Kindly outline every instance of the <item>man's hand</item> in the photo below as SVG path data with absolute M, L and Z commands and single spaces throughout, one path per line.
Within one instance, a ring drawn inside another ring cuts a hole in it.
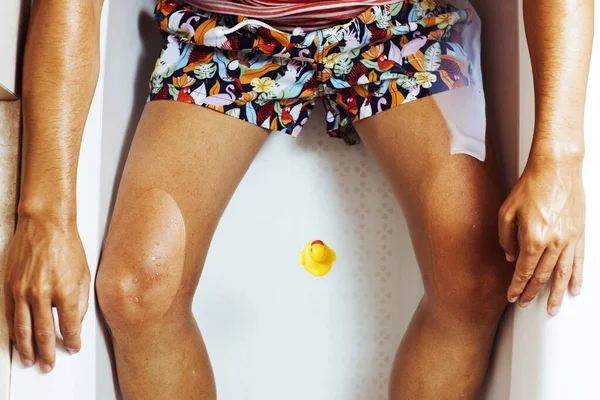
M 517 260 L 515 273 L 508 292 L 508 300 L 526 307 L 555 272 L 546 311 L 551 315 L 558 315 L 567 286 L 573 295 L 579 294 L 582 284 L 585 213 L 585 199 L 582 180 L 582 164 L 584 153 L 584 111 L 592 45 L 594 0 L 523 0 L 523 12 L 526 34 L 531 58 L 535 92 L 535 129 L 529 160 L 522 176 L 501 209 L 499 217 L 500 242 L 510 262 Z
M 550 295 L 547 306 L 548 313 L 554 316 L 558 314 L 567 288 L 574 297 L 580 293 L 582 282 L 584 246 L 585 196 L 583 187 L 581 159 L 573 157 L 551 162 L 543 158 L 537 158 L 533 153 L 526 169 L 508 198 L 500 209 L 499 220 L 500 242 L 505 251 L 509 262 L 517 261 L 515 273 L 508 292 L 508 300 L 513 303 L 518 300 L 521 307 L 526 307 L 534 298 L 554 273 Z
M 80 333 L 82 320 L 87 310 L 90 284 L 90 274 L 84 251 L 75 223 L 61 226 L 52 223 L 50 218 L 26 218 L 19 218 L 15 235 L 10 244 L 6 260 L 7 266 L 5 282 L 6 314 L 10 338 L 18 350 L 23 365 L 30 368 L 35 362 L 37 353 L 41 370 L 46 373 L 52 370 L 55 362 L 56 342 L 54 319 L 52 311 L 53 306 L 57 308 L 60 329 L 66 350 L 72 354 L 77 353 L 81 347 Z
M 72 353 L 81 348 L 80 332 L 82 319 L 87 309 L 90 281 L 90 274 L 75 221 L 77 169 L 83 132 L 97 81 L 100 64 L 99 56 L 100 22 L 103 0 L 72 1 L 68 0 L 46 0 L 32 2 L 23 68 L 23 131 L 21 176 L 17 228 L 7 254 L 7 271 L 4 284 L 6 297 L 9 332 L 25 366 L 31 366 L 38 355 L 42 371 L 49 372 L 54 367 L 56 340 L 52 307 L 56 307 L 65 347 Z M 61 23 L 56 24 L 57 16 L 61 16 Z

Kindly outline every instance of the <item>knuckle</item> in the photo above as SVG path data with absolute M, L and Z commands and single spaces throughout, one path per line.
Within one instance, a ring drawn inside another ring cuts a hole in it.
M 28 291 L 28 297 L 34 302 L 40 302 L 48 298 L 50 291 L 48 287 L 44 285 L 36 285 L 31 287 Z
M 566 278 L 570 277 L 571 273 L 571 272 L 570 268 L 566 267 L 564 268 L 557 268 L 557 269 L 555 273 L 557 277 L 558 278 L 562 280 L 566 279 Z
M 579 239 L 581 236 L 583 232 L 579 227 L 575 226 L 571 226 L 568 230 L 568 235 L 567 233 L 568 238 L 572 240 Z
M 21 299 L 26 297 L 27 291 L 26 285 L 20 282 L 12 284 L 12 292 L 15 298 L 17 299 Z
M 554 250 L 561 248 L 562 248 L 565 242 L 565 238 L 563 236 L 559 235 L 555 235 L 550 238 L 550 239 L 548 244 L 551 249 Z
M 500 221 L 505 225 L 509 226 L 513 223 L 513 219 L 512 219 L 510 214 L 508 208 L 501 208 L 498 215 L 499 221 Z
M 40 303 L 43 297 L 41 293 L 37 290 L 33 289 L 27 291 L 27 298 L 33 303 Z
M 46 329 L 36 329 L 34 333 L 35 334 L 35 338 L 37 343 L 45 344 L 50 343 L 54 336 L 54 332 L 50 330 Z
M 530 292 L 524 292 L 520 297 L 520 298 L 523 302 L 528 303 L 532 301 L 535 297 L 535 294 Z
M 60 301 L 64 301 L 72 297 L 75 293 L 75 291 L 73 287 L 69 285 L 70 286 L 63 286 L 59 288 L 58 289 L 56 293 L 56 299 Z
M 532 257 L 540 253 L 542 249 L 542 245 L 541 242 L 533 241 L 534 240 L 530 240 L 525 244 L 523 245 L 521 250 L 523 254 L 527 257 Z
M 79 335 L 80 331 L 80 327 L 77 325 L 66 325 L 62 327 L 61 328 L 61 332 L 64 337 L 76 337 Z
M 30 335 L 31 331 L 30 327 L 26 325 L 20 324 L 16 324 L 15 323 L 14 328 L 15 335 L 22 338 L 27 336 Z
M 530 240 L 530 245 L 534 253 L 535 252 L 539 252 L 544 249 L 547 245 L 547 241 L 542 237 L 538 236 L 533 236 Z
M 30 359 L 34 359 L 34 356 L 33 351 L 29 350 L 28 348 L 24 348 L 24 346 L 20 346 L 18 349 L 19 353 L 20 356 L 24 358 Z
M 526 245 L 528 246 L 523 245 L 520 250 L 520 254 L 525 257 L 533 257 L 538 252 L 530 245 Z
M 530 271 L 520 271 L 515 274 L 515 276 L 516 280 L 521 283 L 525 283 L 529 281 L 530 280 L 532 276 L 532 272 Z
M 550 278 L 550 274 L 546 272 L 542 272 L 544 273 L 536 274 L 533 279 L 536 283 L 540 285 L 544 285 Z
M 507 213 L 507 208 L 505 204 L 504 204 L 499 208 L 498 213 L 498 218 L 500 221 L 504 221 L 506 217 Z

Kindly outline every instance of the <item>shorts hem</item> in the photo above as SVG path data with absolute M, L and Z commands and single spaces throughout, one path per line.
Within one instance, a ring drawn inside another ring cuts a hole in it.
M 226 116 L 235 118 L 239 120 L 264 129 L 269 132 L 278 132 L 292 137 L 293 138 L 297 138 L 301 132 L 303 125 L 298 124 L 300 123 L 291 124 L 284 129 L 285 130 L 267 128 L 256 122 L 254 122 L 242 117 L 241 115 L 231 114 L 224 111 L 219 110 L 204 104 L 200 104 L 182 101 L 175 99 L 155 99 L 149 98 L 146 103 L 162 101 L 167 101 L 179 103 L 184 104 L 188 104 L 204 108 L 212 111 L 217 112 Z

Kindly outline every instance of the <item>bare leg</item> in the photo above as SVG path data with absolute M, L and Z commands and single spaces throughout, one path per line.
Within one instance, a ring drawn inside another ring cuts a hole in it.
M 211 366 L 202 338 L 191 311 L 193 297 L 213 234 L 224 210 L 241 179 L 267 137 L 267 131 L 231 117 L 193 105 L 162 101 L 147 104 L 125 167 L 96 283 L 99 301 L 103 314 L 111 330 L 121 391 L 126 399 L 216 399 L 216 392 Z
M 425 294 L 403 339 L 396 357 L 390 384 L 390 400 L 475 399 L 484 378 L 499 320 L 506 306 L 506 291 L 510 282 L 511 270 L 498 243 L 497 214 L 502 201 L 500 182 L 494 157 L 489 145 L 487 162 L 482 163 L 467 155 L 450 155 L 450 138 L 445 121 L 433 99 L 426 98 L 396 108 L 360 122 L 356 126 L 370 152 L 374 155 L 392 185 L 406 217 L 425 286 Z

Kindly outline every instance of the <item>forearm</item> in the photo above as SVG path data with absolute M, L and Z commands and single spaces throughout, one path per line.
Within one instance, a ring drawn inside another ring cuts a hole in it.
M 36 214 L 55 215 L 74 220 L 76 213 L 76 178 L 80 147 L 84 128 L 98 77 L 99 65 L 99 29 L 102 0 L 39 0 L 33 3 L 25 52 L 23 78 L 23 135 L 21 189 L 18 212 L 20 217 Z
M 536 126 L 532 147 L 532 154 L 539 158 L 582 160 L 584 152 L 583 124 L 586 93 L 592 47 L 594 0 L 523 0 L 525 27 L 532 61 L 535 89 L 536 110 L 535 114 Z

